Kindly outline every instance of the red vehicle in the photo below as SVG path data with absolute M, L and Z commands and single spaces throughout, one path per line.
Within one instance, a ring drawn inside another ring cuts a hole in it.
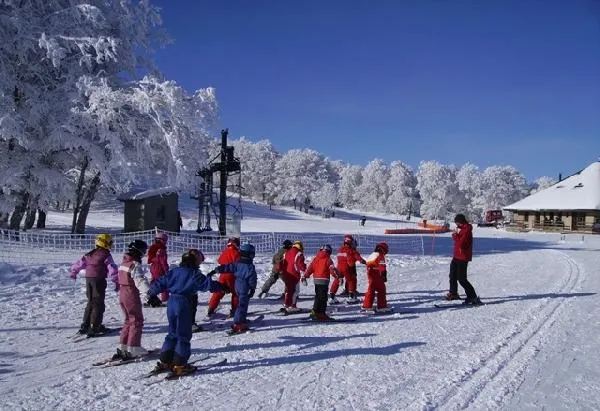
M 485 216 L 485 221 L 478 224 L 478 227 L 496 227 L 502 224 L 504 220 L 504 216 L 501 210 L 487 210 Z

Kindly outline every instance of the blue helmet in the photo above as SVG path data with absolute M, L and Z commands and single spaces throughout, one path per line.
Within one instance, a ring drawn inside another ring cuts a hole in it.
M 244 257 L 252 259 L 255 257 L 255 247 L 249 243 L 245 243 L 241 245 L 240 249 L 240 253 L 241 257 Z

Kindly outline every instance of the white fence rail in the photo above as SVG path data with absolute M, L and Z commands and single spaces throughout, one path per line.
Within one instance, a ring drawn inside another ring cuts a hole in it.
M 0 263 L 24 265 L 57 264 L 71 263 L 83 253 L 94 248 L 95 234 L 80 234 L 58 233 L 46 231 L 22 231 L 0 230 Z M 312 256 L 323 244 L 329 244 L 335 249 L 343 242 L 344 234 L 294 233 L 262 233 L 242 234 L 241 241 L 250 241 L 256 248 L 257 254 L 270 254 L 275 252 L 285 239 L 302 240 L 306 256 Z M 169 256 L 176 256 L 191 248 L 197 248 L 207 255 L 219 255 L 227 241 L 227 237 L 189 233 L 181 233 L 165 232 L 169 235 L 168 248 Z M 377 243 L 384 240 L 388 243 L 391 254 L 415 255 L 424 255 L 423 235 L 393 236 L 381 236 L 357 234 L 354 237 L 362 254 L 369 254 Z M 111 233 L 113 237 L 113 253 L 117 259 L 131 241 L 141 239 L 150 244 L 157 233 L 163 230 L 150 230 L 141 232 L 125 233 Z

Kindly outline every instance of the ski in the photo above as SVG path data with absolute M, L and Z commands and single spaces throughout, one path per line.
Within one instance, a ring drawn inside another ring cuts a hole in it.
M 360 319 L 356 317 L 346 318 L 336 318 L 330 317 L 330 319 L 325 321 L 313 320 L 311 317 L 302 319 L 303 322 L 311 322 L 317 324 L 339 323 L 354 322 L 359 320 Z
M 132 379 L 136 381 L 146 379 L 151 377 L 156 376 L 169 371 L 170 370 L 158 371 L 154 371 L 154 370 L 147 373 L 137 376 Z M 209 354 L 204 356 L 200 357 L 188 362 L 190 364 L 194 364 L 208 359 L 210 358 Z
M 156 353 L 161 351 L 158 349 L 154 349 L 150 350 L 149 349 L 147 354 L 142 355 L 127 359 L 121 359 L 113 360 L 110 358 L 100 361 L 93 363 L 92 366 L 101 368 L 114 366 L 118 366 L 127 364 L 131 363 L 140 362 Z
M 117 328 L 113 328 L 115 329 L 109 329 L 106 331 L 102 333 L 94 334 L 96 335 L 79 334 L 71 338 L 72 343 L 73 342 L 79 342 L 94 338 L 102 337 L 104 336 L 113 334 L 121 330 Z
M 273 314 L 279 316 L 286 316 L 290 315 L 303 314 L 310 313 L 311 310 L 309 309 L 301 309 L 298 311 L 290 312 L 286 311 L 284 308 L 279 309 L 279 310 L 271 312 Z
M 217 367 L 223 365 L 227 363 L 227 358 L 222 360 L 208 364 L 203 364 L 198 366 L 194 366 L 193 370 L 185 374 L 181 375 L 175 375 L 171 370 L 164 378 L 149 382 L 144 385 L 148 386 L 153 385 L 161 382 L 174 380 L 178 380 L 183 377 L 188 376 L 194 375 L 200 372 L 208 370 L 212 368 Z M 192 362 L 188 364 L 193 364 Z
M 460 308 L 473 308 L 482 306 L 486 305 L 485 303 L 477 304 L 476 305 L 470 304 L 456 303 L 458 304 L 434 304 L 434 307 L 439 309 Z

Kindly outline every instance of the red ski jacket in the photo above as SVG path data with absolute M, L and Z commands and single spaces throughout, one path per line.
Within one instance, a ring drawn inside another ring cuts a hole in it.
M 150 267 L 150 272 L 153 280 L 164 274 L 169 270 L 169 267 L 167 259 L 167 251 L 166 246 L 162 241 L 158 241 L 151 245 L 148 251 L 148 263 Z
M 323 250 L 319 250 L 316 255 L 309 265 L 304 276 L 308 279 L 314 273 L 314 284 L 327 284 L 329 281 L 329 277 L 332 276 L 337 278 L 338 275 L 333 262 L 329 254 Z
M 343 273 L 348 271 L 349 267 L 355 266 L 357 262 L 363 260 L 360 254 L 356 249 L 352 247 L 347 244 L 343 244 L 338 250 L 337 259 L 337 270 Z
M 240 252 L 238 248 L 234 244 L 230 244 L 225 248 L 217 259 L 217 263 L 220 265 L 225 265 L 234 263 L 238 262 L 240 256 Z M 231 272 L 223 272 L 222 274 L 234 274 Z
M 386 265 L 385 256 L 383 253 L 373 251 L 366 260 L 367 271 L 367 275 L 382 275 L 387 269 Z
M 306 267 L 304 255 L 298 248 L 292 247 L 284 253 L 284 258 L 282 262 L 283 268 L 283 272 L 290 275 L 294 277 L 299 281 L 302 274 L 306 271 Z
M 472 225 L 470 224 L 464 224 L 458 231 L 452 234 L 452 238 L 454 241 L 453 257 L 458 260 L 465 261 L 472 261 L 472 248 L 473 244 Z

